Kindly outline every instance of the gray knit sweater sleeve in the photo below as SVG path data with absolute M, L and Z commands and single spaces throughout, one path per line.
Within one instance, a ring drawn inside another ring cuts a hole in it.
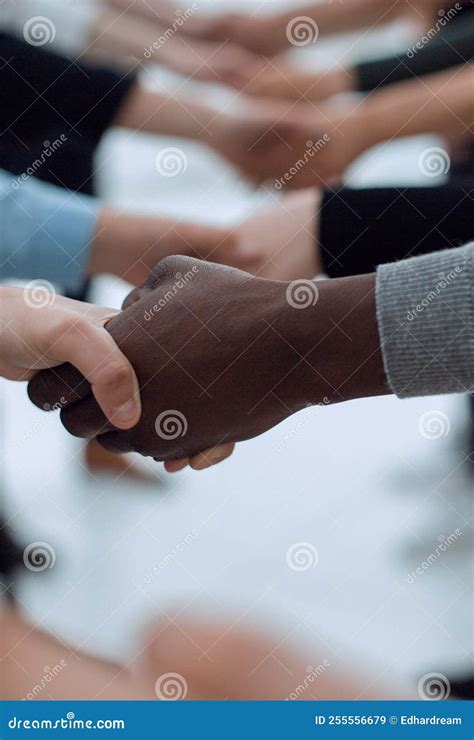
M 474 392 L 474 296 L 474 243 L 463 247 L 443 251 L 382 266 L 377 271 L 377 316 L 385 369 L 391 390 L 400 398 L 458 392 Z

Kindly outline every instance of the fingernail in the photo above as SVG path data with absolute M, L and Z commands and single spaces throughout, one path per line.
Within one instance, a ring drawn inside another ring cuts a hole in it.
M 215 464 L 219 463 L 222 459 L 222 453 L 217 451 L 213 453 L 212 453 L 208 456 L 208 460 L 213 464 Z
M 129 401 L 128 403 L 118 409 L 114 415 L 113 419 L 114 423 L 126 425 L 134 422 L 137 418 L 139 410 L 137 404 L 133 401 Z

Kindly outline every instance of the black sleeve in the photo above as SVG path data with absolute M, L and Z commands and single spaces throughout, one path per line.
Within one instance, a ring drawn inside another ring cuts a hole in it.
M 452 28 L 446 27 L 443 33 L 438 32 L 433 38 L 423 37 L 416 44 L 399 55 L 391 57 L 360 63 L 355 67 L 356 83 L 357 89 L 362 92 L 367 92 L 380 87 L 437 72 L 470 61 L 474 56 L 474 17 L 468 16 Z
M 62 129 L 65 134 L 70 131 L 77 135 L 87 137 L 90 142 L 98 142 L 102 134 L 111 123 L 124 97 L 135 80 L 134 75 L 122 74 L 114 70 L 86 65 L 52 53 L 5 34 L 0 34 L 0 125 L 2 132 L 11 131 L 18 137 L 31 137 L 37 130 Z
M 355 189 L 343 188 L 326 192 L 321 205 L 319 238 L 324 270 L 330 277 L 341 277 L 373 272 L 378 265 L 418 255 L 462 245 L 474 239 L 473 180 L 432 188 L 413 188 Z
M 0 518 L 0 585 L 4 577 L 8 577 L 13 571 L 19 567 L 22 562 L 22 553 L 18 546 L 11 539 L 6 525 Z

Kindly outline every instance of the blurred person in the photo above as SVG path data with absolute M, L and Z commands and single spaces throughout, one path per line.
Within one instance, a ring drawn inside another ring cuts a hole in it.
M 300 164 L 275 181 L 277 188 L 294 188 L 321 183 L 328 185 L 340 180 L 351 164 L 365 152 L 376 145 L 406 137 L 427 133 L 436 134 L 450 143 L 466 139 L 468 149 L 472 139 L 471 127 L 474 120 L 474 98 L 472 91 L 474 84 L 474 72 L 470 64 L 464 64 L 448 70 L 424 76 L 421 80 L 411 79 L 378 89 L 374 93 L 358 103 L 343 101 L 307 105 L 301 105 L 296 108 L 311 108 L 314 131 L 312 140 L 317 142 L 310 156 L 303 157 Z M 296 170 L 297 185 L 293 184 L 292 172 Z
M 474 184 L 474 172 L 472 177 L 456 177 L 444 185 L 433 187 L 378 187 L 358 188 L 344 187 L 323 190 L 309 189 L 287 194 L 271 205 L 260 207 L 234 228 L 236 247 L 228 256 L 227 263 L 262 278 L 289 281 L 323 274 L 331 278 L 346 277 L 375 271 L 380 264 L 457 247 L 468 242 L 474 234 L 474 217 L 469 194 Z M 403 224 L 403 238 L 400 233 L 400 224 Z
M 136 285 L 141 283 L 161 258 L 179 253 L 219 262 L 219 254 L 227 260 L 231 258 L 236 238 L 227 230 L 185 222 L 180 219 L 134 214 L 107 205 L 98 198 L 68 191 L 30 177 L 16 177 L 0 169 L 0 280 L 46 280 L 73 294 L 78 292 L 86 279 L 99 275 L 110 274 Z
M 282 106 L 253 103 L 236 110 L 222 111 L 204 103 L 148 90 L 141 85 L 133 74 L 121 74 L 109 69 L 72 63 L 67 59 L 0 33 L 0 56 L 7 61 L 0 70 L 0 123 L 5 131 L 0 149 L 0 166 L 19 175 L 36 161 L 45 164 L 34 173 L 39 177 L 81 192 L 92 192 L 93 154 L 102 136 L 110 126 L 120 126 L 134 131 L 168 135 L 196 140 L 206 144 L 224 157 L 252 181 L 258 184 L 277 176 L 290 167 L 305 150 L 307 139 L 315 129 L 311 116 L 290 112 Z M 45 158 L 45 140 L 53 141 L 61 136 L 65 139 L 51 157 Z
M 188 620 L 157 624 L 137 638 L 136 655 L 125 665 L 104 660 L 77 650 L 27 622 L 20 611 L 6 605 L 0 612 L 0 700 L 95 700 L 132 701 L 178 699 L 193 701 L 296 700 L 353 700 L 359 698 L 367 700 L 414 699 L 418 697 L 414 687 L 406 685 L 379 686 L 365 671 L 363 676 L 347 667 L 342 659 L 323 660 L 321 656 L 309 656 L 293 648 L 276 647 L 269 639 L 254 631 L 224 624 L 217 624 Z M 41 685 L 45 665 L 57 668 L 54 681 L 49 681 L 44 689 Z M 165 683 L 169 672 L 177 679 L 176 694 Z M 307 677 L 309 661 L 318 666 L 318 675 Z
M 417 41 L 410 47 L 397 54 L 349 64 L 338 64 L 332 67 L 315 71 L 304 70 L 288 60 L 280 59 L 270 62 L 258 71 L 253 65 L 240 73 L 240 81 L 235 84 L 247 94 L 262 97 L 282 98 L 315 102 L 343 93 L 370 93 L 379 88 L 409 79 L 417 78 L 470 61 L 474 55 L 474 13 L 460 13 L 455 7 L 445 12 L 436 23 L 443 24 L 434 34 Z
M 119 0 L 85 0 L 65 7 L 61 0 L 7 0 L 0 7 L 0 26 L 35 44 L 40 43 L 59 52 L 76 58 L 128 67 L 140 64 L 154 63 L 163 65 L 187 77 L 205 81 L 238 82 L 240 69 L 260 68 L 262 61 L 257 56 L 237 45 L 227 42 L 211 42 L 183 35 L 187 24 L 192 23 L 199 10 L 197 3 L 181 9 L 168 3 L 132 3 Z
M 293 3 L 285 5 L 281 11 L 269 14 L 229 13 L 203 20 L 201 24 L 189 24 L 187 31 L 201 37 L 217 41 L 229 40 L 253 52 L 270 57 L 280 53 L 303 41 L 310 42 L 320 37 L 363 29 L 370 30 L 398 19 L 408 18 L 421 32 L 437 20 L 439 11 L 445 11 L 445 5 L 438 0 L 416 0 L 412 2 L 405 0 L 343 0 L 339 3 L 323 2 Z M 460 5 L 470 5 L 470 0 L 461 0 Z

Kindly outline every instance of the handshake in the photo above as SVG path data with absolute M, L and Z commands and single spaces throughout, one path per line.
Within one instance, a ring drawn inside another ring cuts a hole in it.
M 29 382 L 28 392 L 31 400 L 40 408 L 55 409 L 61 399 L 61 421 L 69 432 L 78 437 L 95 438 L 107 450 L 119 453 L 134 451 L 161 462 L 188 458 L 206 449 L 255 437 L 307 406 L 387 392 L 376 319 L 373 275 L 321 282 L 302 280 L 291 283 L 257 278 L 233 268 L 178 256 L 162 260 L 144 283 L 126 298 L 122 312 L 107 322 L 106 329 L 133 366 L 138 379 L 142 405 L 141 419 L 132 429 L 119 430 L 104 415 L 94 397 L 89 382 L 70 363 L 40 372 Z

